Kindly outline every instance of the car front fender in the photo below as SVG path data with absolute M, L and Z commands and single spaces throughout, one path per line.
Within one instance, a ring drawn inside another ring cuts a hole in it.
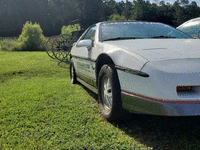
M 140 71 L 143 67 L 148 61 L 148 60 L 139 55 L 138 54 L 129 52 L 125 50 L 117 50 L 113 51 L 108 51 L 108 53 L 107 53 L 113 61 L 116 66 L 124 67 L 126 68 Z

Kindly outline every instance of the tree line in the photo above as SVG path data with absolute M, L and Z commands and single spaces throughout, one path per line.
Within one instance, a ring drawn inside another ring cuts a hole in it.
M 86 29 L 90 25 L 100 21 L 113 20 L 134 20 L 149 21 L 160 22 L 168 24 L 175 27 L 190 19 L 195 18 L 200 16 L 200 8 L 195 1 L 190 2 L 187 0 L 178 0 L 173 3 L 165 3 L 164 1 L 154 0 L 153 4 L 148 1 L 140 0 L 126 0 L 126 2 L 117 2 L 114 0 L 0 0 L 0 36 L 17 36 L 20 34 L 24 24 L 28 21 L 35 22 L 39 23 L 43 31 L 45 36 L 57 35 L 61 33 L 61 28 L 64 26 L 75 23 L 80 23 L 82 29 Z

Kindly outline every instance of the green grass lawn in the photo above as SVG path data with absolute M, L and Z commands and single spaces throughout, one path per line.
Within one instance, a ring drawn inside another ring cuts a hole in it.
M 154 149 L 163 150 L 165 149 L 190 150 L 200 149 L 200 127 L 199 118 L 183 117 L 163 117 L 143 115 L 133 115 L 128 120 L 112 123 L 107 122 L 102 116 L 98 104 L 96 95 L 79 84 L 74 85 L 70 84 L 69 71 L 69 65 L 65 63 L 59 63 L 58 61 L 50 59 L 45 52 L 4 52 L 0 51 L 0 150 L 9 149 L 75 149 L 91 150 L 100 149 L 122 149 L 126 150 L 133 149 Z
M 147 147 L 141 143 L 136 141 L 122 130 L 105 121 L 101 115 L 97 100 L 97 96 L 79 84 L 74 85 L 70 84 L 69 71 L 69 65 L 65 63 L 59 63 L 58 61 L 50 59 L 45 52 L 0 52 L 0 133 L 0 149 L 81 149 L 132 149 L 138 147 Z

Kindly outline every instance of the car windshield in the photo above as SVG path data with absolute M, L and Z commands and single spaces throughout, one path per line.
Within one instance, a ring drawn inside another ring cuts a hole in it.
M 143 22 L 105 22 L 107 23 L 102 23 L 100 27 L 100 37 L 101 41 L 117 40 L 130 39 L 137 39 L 156 38 L 176 38 L 180 39 L 189 38 L 193 38 L 191 37 L 180 31 L 179 31 L 172 27 L 161 23 Z

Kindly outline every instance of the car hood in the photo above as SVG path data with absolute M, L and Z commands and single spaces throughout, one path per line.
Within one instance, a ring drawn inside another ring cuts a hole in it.
M 129 52 L 130 53 L 135 53 L 148 60 L 149 61 L 155 61 L 166 60 L 177 59 L 196 58 L 200 58 L 200 40 L 198 39 L 136 39 L 134 40 L 125 40 L 109 41 L 103 42 L 108 46 L 117 49 L 122 49 Z

